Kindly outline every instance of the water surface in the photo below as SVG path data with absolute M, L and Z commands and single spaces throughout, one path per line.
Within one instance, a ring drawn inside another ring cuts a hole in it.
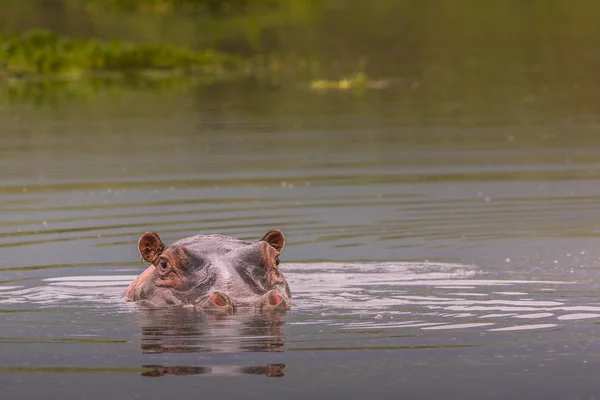
M 520 21 L 511 32 L 523 41 L 503 40 L 502 30 L 487 30 L 484 42 L 444 24 L 438 29 L 402 25 L 370 40 L 347 41 L 377 61 L 370 73 L 391 83 L 387 88 L 361 92 L 311 93 L 305 81 L 273 87 L 250 82 L 167 91 L 105 90 L 83 98 L 64 92 L 2 93 L 0 113 L 0 378 L 3 398 L 200 398 L 475 398 L 590 399 L 597 395 L 600 251 L 598 247 L 600 211 L 600 119 L 593 105 L 599 93 L 594 54 L 585 45 L 597 28 L 580 8 L 569 15 L 569 24 L 539 23 L 539 36 L 528 36 L 531 18 Z M 180 310 L 144 310 L 119 299 L 127 284 L 144 268 L 136 251 L 137 238 L 146 230 L 156 230 L 167 243 L 198 233 L 218 233 L 256 241 L 270 228 L 281 228 L 287 239 L 280 266 L 288 278 L 295 300 L 291 312 L 274 314 L 245 310 L 227 316 Z M 334 38 L 351 37 L 340 28 L 314 47 L 342 60 L 347 49 Z M 403 46 L 373 46 L 394 39 L 404 38 Z M 540 48 L 548 36 L 563 38 Z M 339 14 L 330 9 L 322 23 Z M 536 7 L 522 15 L 537 15 Z

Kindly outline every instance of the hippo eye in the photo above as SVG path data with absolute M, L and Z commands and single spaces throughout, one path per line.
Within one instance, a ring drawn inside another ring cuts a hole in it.
M 159 264 L 160 272 L 164 273 L 165 272 L 168 270 L 169 264 L 167 260 L 163 258 L 161 258 L 159 262 Z

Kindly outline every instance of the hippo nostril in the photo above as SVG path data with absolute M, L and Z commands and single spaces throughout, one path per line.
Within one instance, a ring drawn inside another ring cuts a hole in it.
M 210 297 L 210 301 L 214 304 L 218 306 L 223 307 L 227 306 L 229 303 L 227 298 L 221 294 L 217 292 L 214 292 Z
M 275 306 L 281 303 L 283 300 L 282 296 L 277 293 L 273 291 L 270 294 L 268 301 L 269 301 L 269 304 Z

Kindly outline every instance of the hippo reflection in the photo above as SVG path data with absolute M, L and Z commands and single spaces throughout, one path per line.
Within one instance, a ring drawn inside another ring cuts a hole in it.
M 286 364 L 265 364 L 267 365 L 249 366 L 233 366 L 229 365 L 221 366 L 200 367 L 196 366 L 174 366 L 152 365 L 144 365 L 141 367 L 147 370 L 140 374 L 147 377 L 159 377 L 169 375 L 181 376 L 196 375 L 221 375 L 225 376 L 246 375 L 261 375 L 269 377 L 282 377 L 286 375 L 284 371 Z
M 275 311 L 265 311 L 249 308 L 240 309 L 234 313 L 205 313 L 186 308 L 143 308 L 136 310 L 136 319 L 141 330 L 139 346 L 143 354 L 194 353 L 214 353 L 237 354 L 244 352 L 284 352 L 283 312 Z M 211 376 L 225 376 L 248 375 L 275 377 L 283 377 L 285 364 L 244 365 L 235 365 L 228 363 L 219 365 L 220 356 L 215 355 L 209 358 L 201 357 L 208 365 L 142 365 L 143 371 L 140 375 L 148 377 L 157 377 L 169 375 L 186 376 L 194 375 Z M 183 358 L 187 360 L 196 360 L 196 358 Z
M 291 294 L 286 280 L 279 268 L 279 256 L 285 242 L 283 233 L 276 229 L 268 231 L 260 241 L 252 243 L 221 235 L 198 235 L 182 239 L 167 248 L 156 232 L 147 232 L 138 240 L 138 249 L 142 260 L 151 264 L 125 291 L 124 297 L 131 301 L 143 301 L 151 305 L 159 307 L 173 305 L 189 306 L 201 309 L 230 310 L 240 307 L 285 310 L 291 306 Z
M 184 308 L 140 308 L 136 313 L 136 319 L 140 329 L 140 348 L 143 354 L 182 353 L 212 352 L 216 353 L 261 352 L 284 352 L 283 312 L 275 311 L 262 311 L 249 308 L 240 309 L 234 313 L 206 313 Z

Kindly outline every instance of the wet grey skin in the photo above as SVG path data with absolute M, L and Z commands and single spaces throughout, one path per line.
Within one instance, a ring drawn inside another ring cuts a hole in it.
M 227 311 L 242 307 L 283 310 L 289 309 L 291 305 L 291 293 L 287 282 L 279 267 L 279 257 L 285 243 L 284 235 L 278 230 L 274 229 L 267 232 L 262 239 L 254 243 L 220 235 L 197 235 L 182 239 L 166 247 L 156 232 L 147 232 L 138 240 L 138 249 L 142 260 L 152 264 L 132 282 L 123 295 L 127 300 L 141 302 L 153 307 L 186 306 L 195 308 Z

